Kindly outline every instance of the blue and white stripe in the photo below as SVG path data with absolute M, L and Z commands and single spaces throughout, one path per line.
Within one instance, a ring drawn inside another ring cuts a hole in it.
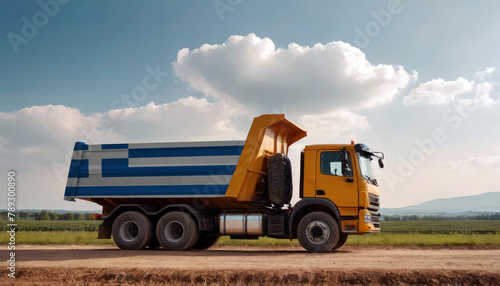
M 155 197 L 220 197 L 224 196 L 237 164 L 244 145 L 245 141 L 216 141 L 212 142 L 149 143 L 127 144 L 100 144 L 88 145 L 82 142 L 76 142 L 70 168 L 65 194 L 65 200 L 74 200 L 74 198 Z

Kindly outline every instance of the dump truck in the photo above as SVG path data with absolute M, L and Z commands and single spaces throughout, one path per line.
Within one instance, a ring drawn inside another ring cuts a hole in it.
M 378 159 L 379 165 L 383 168 L 383 153 L 373 151 L 364 144 L 327 144 L 306 146 L 300 154 L 300 168 L 299 201 L 292 206 L 291 201 L 293 193 L 291 163 L 287 155 L 291 145 L 306 136 L 306 131 L 289 120 L 282 114 L 269 114 L 254 118 L 245 141 L 174 142 L 154 143 L 86 144 L 76 141 L 70 165 L 64 199 L 71 201 L 78 199 L 94 202 L 102 207 L 102 223 L 99 227 L 98 238 L 113 238 L 118 248 L 133 250 L 147 247 L 178 251 L 192 249 L 206 249 L 215 244 L 221 236 L 228 236 L 232 239 L 256 239 L 263 236 L 286 239 L 297 239 L 308 252 L 329 252 L 344 245 L 349 235 L 380 232 L 380 224 L 378 184 L 372 169 L 371 160 Z

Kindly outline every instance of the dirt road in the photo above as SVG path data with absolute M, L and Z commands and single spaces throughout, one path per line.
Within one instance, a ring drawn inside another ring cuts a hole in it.
M 500 283 L 500 249 L 468 248 L 434 248 L 358 247 L 346 247 L 333 253 L 323 254 L 311 254 L 299 247 L 240 247 L 218 246 L 205 251 L 170 252 L 158 250 L 124 251 L 112 246 L 35 246 L 28 245 L 19 247 L 16 251 L 17 283 L 26 284 L 77 283 L 145 283 L 160 284 L 164 283 L 241 284 L 256 284 L 301 282 L 311 284 L 323 283 L 332 284 L 398 284 L 402 283 L 413 284 L 429 283 L 434 284 L 491 284 Z M 0 282 L 13 282 L 7 276 L 8 270 L 1 271 Z M 0 253 L 1 257 L 9 257 L 5 247 Z

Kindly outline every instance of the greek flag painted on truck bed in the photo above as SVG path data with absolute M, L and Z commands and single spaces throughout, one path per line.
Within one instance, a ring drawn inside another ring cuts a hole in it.
M 215 141 L 213 142 L 158 143 L 116 144 L 98 144 L 88 145 L 82 142 L 76 142 L 70 166 L 65 194 L 65 200 L 74 200 L 74 198 L 151 197 L 224 197 L 246 141 Z

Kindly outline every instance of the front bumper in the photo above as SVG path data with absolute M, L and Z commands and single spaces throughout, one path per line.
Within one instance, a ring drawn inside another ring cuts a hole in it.
M 380 231 L 380 215 L 381 214 L 370 211 L 367 209 L 360 209 L 359 212 L 359 233 L 378 232 Z

